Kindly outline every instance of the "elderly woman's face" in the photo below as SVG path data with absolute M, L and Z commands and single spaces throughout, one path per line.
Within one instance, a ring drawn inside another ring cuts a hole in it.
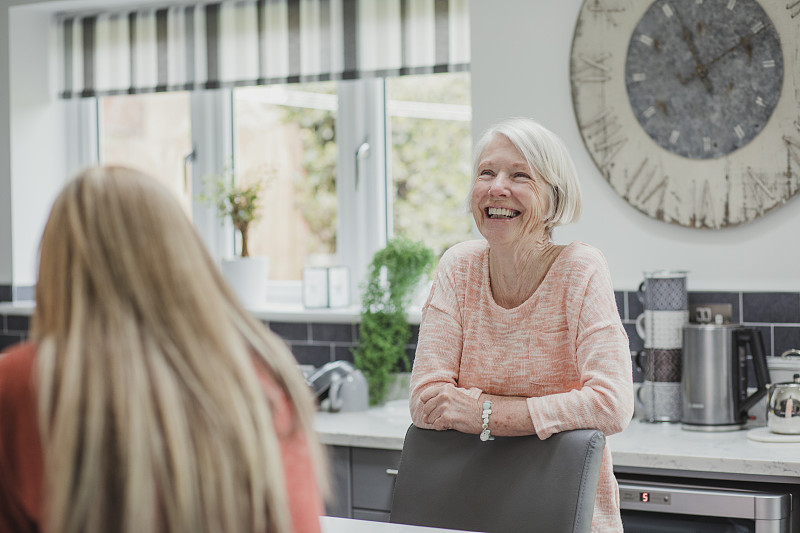
M 549 209 L 549 185 L 529 167 L 525 159 L 508 138 L 498 134 L 487 146 L 480 157 L 477 174 L 471 196 L 471 208 L 477 226 L 482 235 L 492 244 L 510 243 L 525 237 L 542 233 L 544 229 L 544 219 Z

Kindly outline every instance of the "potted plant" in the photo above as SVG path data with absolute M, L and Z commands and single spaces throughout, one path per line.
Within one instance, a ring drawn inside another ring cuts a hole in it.
M 388 242 L 386 247 L 376 253 L 370 265 L 362 296 L 362 305 L 358 344 L 353 352 L 355 366 L 363 372 L 368 382 L 370 405 L 383 403 L 394 372 L 410 370 L 405 348 L 412 334 L 407 321 L 406 309 L 423 275 L 432 271 L 435 257 L 433 251 L 421 243 L 398 236 Z
M 221 268 L 225 277 L 246 308 L 264 305 L 269 272 L 269 258 L 265 256 L 251 256 L 249 242 L 251 224 L 260 217 L 260 196 L 271 177 L 270 172 L 260 169 L 250 174 L 247 178 L 237 181 L 232 167 L 228 165 L 223 172 L 206 178 L 206 189 L 201 198 L 216 207 L 218 216 L 221 222 L 229 219 L 238 235 L 238 254 L 231 258 L 222 258 Z

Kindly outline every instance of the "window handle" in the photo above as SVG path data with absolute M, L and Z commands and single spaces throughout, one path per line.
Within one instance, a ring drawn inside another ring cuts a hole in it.
M 193 145 L 190 152 L 184 156 L 183 161 L 183 182 L 184 192 L 188 192 L 188 167 L 190 163 L 196 160 L 197 156 L 196 151 L 196 147 Z
M 370 154 L 370 144 L 365 140 L 358 148 L 355 153 L 355 190 L 357 191 L 359 187 L 360 177 L 360 162 L 368 158 Z

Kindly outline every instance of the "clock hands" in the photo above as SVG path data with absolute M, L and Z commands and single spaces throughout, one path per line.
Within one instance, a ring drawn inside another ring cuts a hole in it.
M 702 81 L 707 80 L 708 72 L 712 66 L 727 56 L 741 47 L 748 52 L 748 55 L 752 56 L 752 50 L 753 46 L 752 42 L 753 38 L 763 31 L 771 26 L 771 23 L 760 27 L 755 31 L 750 34 L 740 37 L 735 44 L 722 52 L 706 64 L 703 65 L 698 62 L 698 66 L 694 72 L 690 73 L 687 77 L 683 77 L 680 73 L 676 74 L 679 80 L 684 85 L 697 76 Z M 698 70 L 701 66 L 703 70 L 702 74 Z
M 740 47 L 748 51 L 748 55 L 752 56 L 752 39 L 767 28 L 771 26 L 771 24 L 760 26 L 760 28 L 752 33 L 739 38 L 738 42 L 724 51 L 708 63 L 708 67 L 712 66 L 720 60 Z
M 682 38 L 686 43 L 696 63 L 694 71 L 688 78 L 684 78 L 678 73 L 678 78 L 684 85 L 697 76 L 706 88 L 707 92 L 712 93 L 713 89 L 711 82 L 708 78 L 708 69 L 700 59 L 698 50 L 694 42 L 694 36 L 688 26 L 686 26 L 677 9 L 675 9 L 676 16 L 681 26 L 681 34 Z

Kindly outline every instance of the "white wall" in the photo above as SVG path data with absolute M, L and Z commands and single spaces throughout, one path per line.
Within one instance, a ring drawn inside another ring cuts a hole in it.
M 39 240 L 52 200 L 64 182 L 75 169 L 74 143 L 66 127 L 66 114 L 75 112 L 77 104 L 57 99 L 55 47 L 50 26 L 54 4 L 37 0 L 0 0 L 0 35 L 8 37 L 0 40 L 0 285 L 34 286 Z
M 0 38 L 0 285 L 10 285 L 12 280 L 12 256 L 11 252 L 12 242 L 11 234 L 12 230 L 11 208 L 10 153 L 10 124 L 9 71 L 9 51 L 8 10 L 4 4 L 0 4 L 0 36 L 6 36 L 6 38 Z
M 39 2 L 18 0 L 1 0 L 0 5 L 0 82 L 0 285 L 29 286 L 34 284 L 38 243 L 48 209 L 68 170 L 65 162 L 67 141 L 64 119 L 65 105 L 54 98 L 51 54 L 53 50 L 48 29 L 51 16 L 44 12 L 21 7 L 11 7 L 17 4 L 33 4 Z
M 9 32 L 11 39 L 10 47 L 11 157 L 11 173 L 13 280 L 15 286 L 34 286 L 39 239 L 52 201 L 71 171 L 67 163 L 68 136 L 65 121 L 65 114 L 68 104 L 56 98 L 57 90 L 52 67 L 55 63 L 50 56 L 55 51 L 49 29 L 51 15 L 45 12 L 12 7 Z
M 571 105 L 568 65 L 573 26 L 582 0 L 471 0 L 473 115 L 474 135 L 501 118 L 517 115 L 531 116 L 562 136 L 572 151 L 583 185 L 585 212 L 580 222 L 555 231 L 558 242 L 580 240 L 601 248 L 609 262 L 617 290 L 636 289 L 645 269 L 674 268 L 690 270 L 689 283 L 692 290 L 753 290 L 800 291 L 800 199 L 794 198 L 790 203 L 745 226 L 716 231 L 681 228 L 647 218 L 621 200 L 603 180 L 582 144 Z M 48 50 L 43 9 L 13 7 L 9 26 L 9 5 L 46 4 L 35 0 L 0 0 L 0 37 L 0 65 L 0 284 L 26 285 L 33 283 L 37 241 L 55 185 L 67 176 L 67 133 L 64 126 L 64 107 L 44 94 L 52 82 L 47 61 Z
M 610 263 L 615 289 L 634 290 L 642 279 L 642 272 L 664 268 L 689 270 L 689 290 L 733 290 L 800 291 L 800 198 L 794 198 L 782 207 L 746 225 L 720 230 L 699 230 L 671 225 L 646 217 L 624 202 L 603 179 L 584 147 L 572 108 L 569 75 L 569 60 L 573 28 L 583 0 L 471 0 L 473 137 L 493 123 L 508 116 L 527 116 L 535 119 L 561 136 L 570 148 L 581 179 L 584 201 L 584 214 L 578 223 L 554 231 L 557 242 L 583 241 L 600 248 Z

